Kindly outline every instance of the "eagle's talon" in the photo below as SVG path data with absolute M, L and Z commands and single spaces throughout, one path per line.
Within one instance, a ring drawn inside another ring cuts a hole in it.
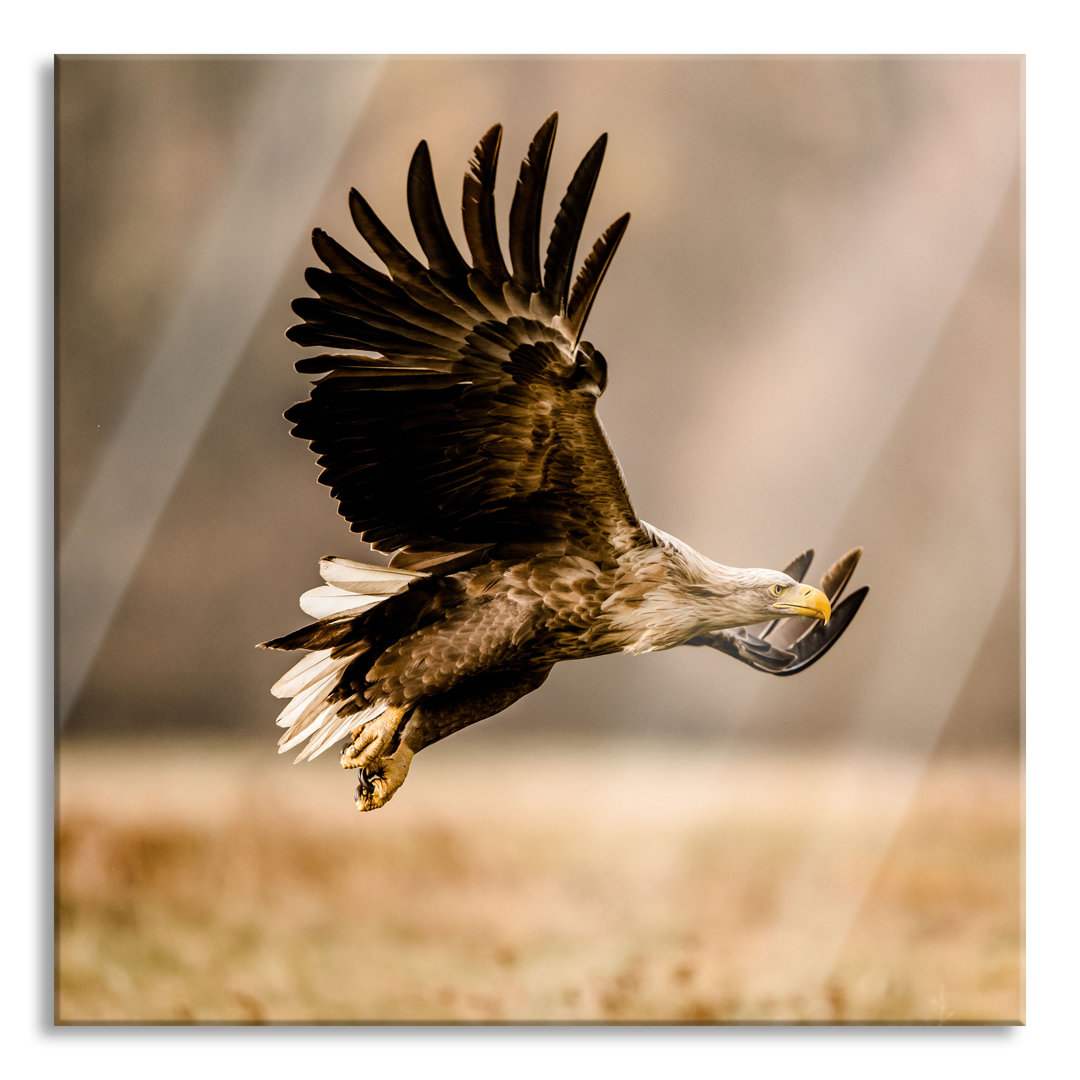
M 352 732 L 341 753 L 340 763 L 343 768 L 364 768 L 376 763 L 393 741 L 399 725 L 405 714 L 406 709 L 390 707 L 376 717 L 363 724 Z
M 381 760 L 376 767 L 371 768 L 366 766 L 359 770 L 355 804 L 359 812 L 363 812 L 381 807 L 388 801 L 405 780 L 414 753 L 406 747 L 402 746 L 392 755 Z
M 361 768 L 358 773 L 357 796 L 357 801 L 364 797 L 369 796 L 374 789 L 373 781 L 366 768 Z

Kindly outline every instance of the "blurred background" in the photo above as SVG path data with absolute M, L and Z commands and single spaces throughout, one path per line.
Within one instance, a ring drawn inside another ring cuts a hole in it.
M 66 57 L 56 63 L 58 675 L 58 1017 L 63 1020 L 1019 1020 L 1021 1016 L 1022 60 L 1016 57 L 130 58 Z M 811 578 L 853 545 L 866 550 L 855 579 L 872 593 L 842 643 L 798 679 L 771 679 L 705 649 L 559 665 L 541 691 L 423 755 L 393 804 L 359 820 L 333 754 L 298 769 L 277 756 L 271 685 L 290 661 L 253 645 L 306 622 L 296 603 L 326 554 L 366 557 L 280 413 L 307 393 L 286 338 L 316 224 L 367 258 L 347 214 L 352 185 L 414 251 L 403 188 L 412 148 L 427 139 L 451 231 L 472 146 L 494 121 L 505 124 L 497 199 L 502 233 L 521 155 L 551 111 L 561 113 L 546 199 L 548 224 L 576 163 L 602 130 L 610 137 L 583 244 L 627 209 L 633 217 L 585 332 L 609 359 L 610 383 L 599 408 L 640 516 L 724 564 L 781 567 L 809 545 L 818 551 Z M 342 945 L 342 918 L 359 916 L 363 933 Z

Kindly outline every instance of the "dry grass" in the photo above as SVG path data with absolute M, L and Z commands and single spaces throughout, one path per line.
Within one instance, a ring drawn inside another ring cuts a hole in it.
M 351 786 L 331 761 L 294 769 L 259 746 L 192 746 L 135 752 L 70 743 L 61 747 L 58 798 L 56 1020 L 61 1021 L 263 1021 L 472 1022 L 1019 1021 L 1022 1017 L 1019 775 L 1015 761 L 937 762 L 912 786 L 918 767 L 892 759 L 720 758 L 691 748 L 650 755 L 633 747 L 581 750 L 568 760 L 518 746 L 478 755 L 461 735 L 461 746 L 437 747 L 418 759 L 403 792 L 384 810 L 358 818 L 351 806 Z

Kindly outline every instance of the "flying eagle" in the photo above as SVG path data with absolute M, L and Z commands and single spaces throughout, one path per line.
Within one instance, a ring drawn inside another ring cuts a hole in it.
M 400 788 L 416 751 L 494 713 L 542 685 L 556 662 L 618 652 L 643 653 L 684 645 L 709 646 L 774 676 L 795 674 L 821 658 L 843 633 L 867 594 L 866 586 L 839 601 L 862 552 L 854 549 L 830 568 L 817 588 L 803 582 L 813 554 L 808 550 L 781 571 L 736 568 L 718 564 L 637 517 L 595 409 L 608 380 L 605 357 L 580 335 L 629 218 L 625 213 L 600 236 L 573 280 L 574 258 L 607 143 L 602 135 L 583 157 L 560 204 L 541 265 L 539 218 L 558 114 L 541 125 L 522 164 L 509 214 L 509 267 L 495 230 L 494 185 L 502 128 L 494 125 L 480 140 L 463 185 L 462 208 L 468 260 L 452 240 L 436 193 L 428 147 L 421 141 L 412 158 L 407 181 L 408 210 L 427 266 L 404 248 L 355 189 L 349 195 L 352 220 L 387 272 L 364 264 L 319 228 L 312 243 L 325 268 L 308 268 L 305 281 L 319 295 L 293 301 L 301 322 L 286 333 L 297 344 L 336 350 L 297 361 L 298 372 L 320 375 L 308 399 L 286 411 L 293 435 L 309 441 L 341 513 L 373 550 L 393 553 L 387 568 L 329 556 L 319 566 L 325 585 L 303 594 L 299 606 L 316 621 L 265 646 L 308 652 L 271 690 L 290 701 L 279 717 L 282 753 L 306 742 L 297 760 L 313 758 L 343 738 L 342 767 L 358 769 L 357 807 L 378 809 Z

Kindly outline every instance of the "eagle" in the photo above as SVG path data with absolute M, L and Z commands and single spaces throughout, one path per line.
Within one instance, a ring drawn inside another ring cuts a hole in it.
M 865 586 L 841 599 L 862 552 L 857 547 L 831 566 L 816 588 L 804 581 L 814 553 L 808 549 L 782 571 L 721 565 L 637 517 L 595 407 L 609 380 L 605 357 L 581 333 L 629 220 L 625 213 L 602 232 L 574 277 L 575 256 L 608 140 L 602 134 L 581 160 L 560 203 L 541 262 L 540 213 L 558 117 L 553 113 L 537 131 L 522 163 L 509 211 L 508 265 L 497 232 L 493 190 L 503 127 L 495 124 L 479 141 L 463 181 L 462 209 L 467 259 L 450 235 L 437 195 L 427 143 L 419 142 L 407 174 L 407 208 L 426 264 L 398 241 L 356 189 L 348 195 L 353 223 L 386 271 L 361 261 L 319 228 L 312 243 L 324 267 L 307 269 L 304 280 L 314 292 L 291 305 L 302 322 L 286 331 L 293 343 L 328 350 L 296 361 L 298 372 L 318 376 L 307 399 L 286 411 L 294 436 L 309 442 L 341 514 L 372 550 L 392 555 L 384 567 L 333 555 L 320 560 L 322 585 L 303 594 L 299 606 L 316 621 L 263 646 L 306 653 L 271 689 L 290 701 L 278 718 L 281 753 L 304 744 L 296 761 L 313 758 L 342 739 L 341 766 L 356 770 L 358 810 L 382 807 L 404 782 L 414 755 L 426 746 L 496 713 L 541 686 L 557 662 L 620 652 L 645 653 L 686 645 L 711 647 L 763 672 L 786 677 L 820 660 L 845 631 L 868 592 Z

